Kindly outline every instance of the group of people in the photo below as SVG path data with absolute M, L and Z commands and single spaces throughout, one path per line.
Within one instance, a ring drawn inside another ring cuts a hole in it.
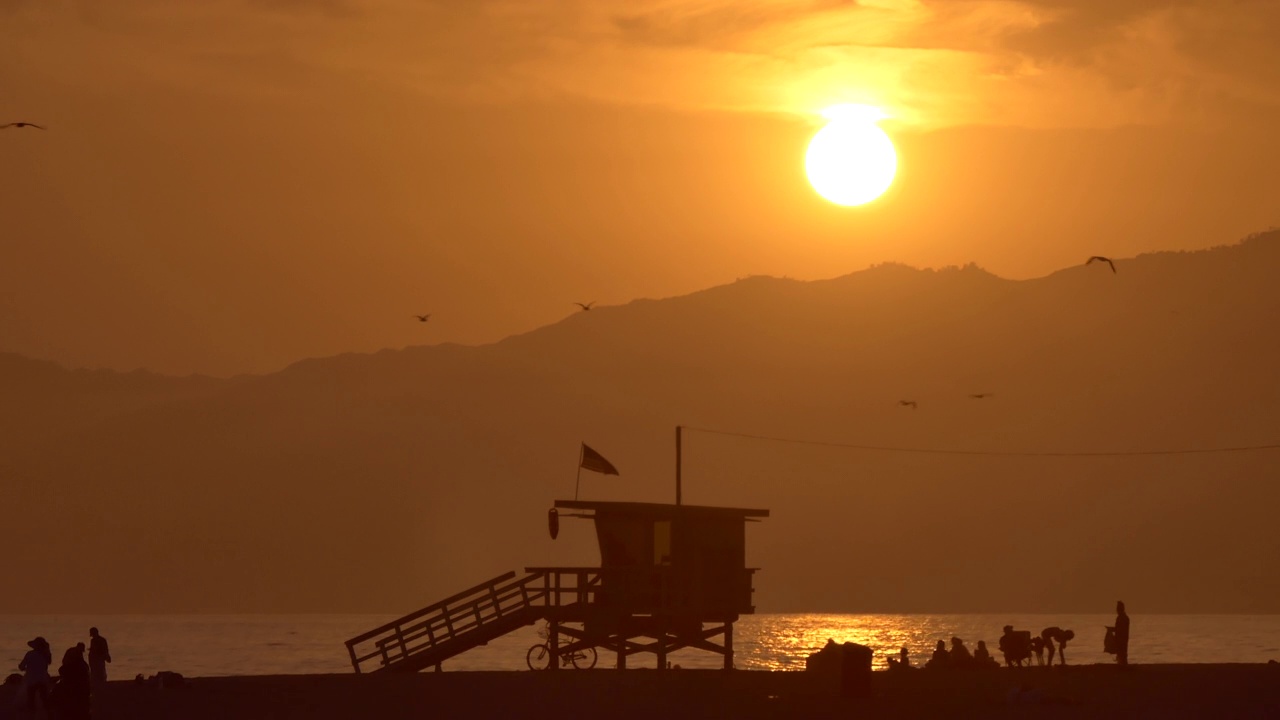
M 970 651 L 960 637 L 952 637 L 950 651 L 945 641 L 939 640 L 931 657 L 925 664 L 925 669 L 953 669 L 996 668 L 1000 665 L 991 655 L 984 641 L 979 640 L 974 651 Z M 888 661 L 890 670 L 913 669 L 907 647 L 903 647 L 896 658 L 890 657 Z
M 1074 639 L 1075 635 L 1074 631 L 1054 626 L 1043 629 L 1037 636 L 1028 631 L 1017 631 L 1010 625 L 1005 625 L 998 645 L 1004 657 L 1006 666 L 1021 666 L 1025 663 L 1029 665 L 1034 655 L 1037 665 L 1046 665 L 1044 656 L 1047 649 L 1049 667 L 1053 665 L 1054 655 L 1058 655 L 1060 665 L 1066 665 L 1065 650 L 1068 642 Z
M 952 669 L 991 668 L 998 667 L 998 663 L 992 658 L 984 640 L 979 640 L 975 650 L 971 653 L 960 637 L 952 637 L 950 650 L 948 650 L 945 641 L 939 640 L 930 659 L 925 665 L 925 669 Z
M 1044 656 L 1047 650 L 1048 660 L 1047 665 L 1052 666 L 1056 655 L 1061 666 L 1066 664 L 1065 651 L 1068 643 L 1076 637 L 1074 631 L 1054 626 L 1044 628 L 1037 636 L 1028 631 L 1018 631 L 1011 625 L 1005 625 L 999 641 L 999 648 L 1007 667 L 1030 665 L 1034 656 L 1037 665 L 1046 665 Z M 945 641 L 939 639 L 931 657 L 924 667 L 930 669 L 998 668 L 1000 663 L 990 654 L 985 641 L 979 640 L 972 654 L 962 639 L 952 636 L 949 650 Z M 1129 620 L 1123 602 L 1117 602 L 1117 618 L 1114 626 L 1107 626 L 1104 641 L 1104 652 L 1116 655 L 1118 665 L 1127 665 L 1129 634 Z M 889 670 L 904 670 L 912 668 L 908 649 L 904 646 L 896 656 L 888 659 Z
M 53 661 L 53 651 L 45 638 L 37 637 L 27 643 L 29 649 L 17 668 L 22 672 L 22 696 L 28 708 L 35 712 L 41 712 L 45 717 L 60 720 L 86 720 L 90 719 L 92 687 L 106 681 L 106 664 L 111 662 L 110 651 L 106 640 L 96 628 L 90 628 L 90 641 L 88 647 L 82 642 L 65 650 L 55 679 L 50 672 Z

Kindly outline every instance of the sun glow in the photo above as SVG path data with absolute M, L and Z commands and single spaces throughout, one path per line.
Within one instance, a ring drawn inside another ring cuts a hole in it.
M 888 116 L 878 108 L 862 105 L 839 105 L 827 109 L 821 114 L 831 121 L 815 134 L 806 153 L 806 172 L 812 186 L 824 198 L 839 205 L 850 206 L 862 205 L 876 199 L 888 189 L 896 173 L 897 162 L 896 151 L 889 137 L 876 123 Z

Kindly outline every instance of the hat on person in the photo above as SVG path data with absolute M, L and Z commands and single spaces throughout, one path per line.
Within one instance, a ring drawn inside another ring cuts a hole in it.
M 48 647 L 48 643 L 42 636 L 38 636 L 27 643 L 30 648 L 37 649 L 43 647 Z

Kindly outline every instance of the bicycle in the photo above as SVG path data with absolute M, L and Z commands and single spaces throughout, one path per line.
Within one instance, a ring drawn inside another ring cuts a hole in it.
M 595 666 L 598 658 L 595 648 L 590 646 L 568 652 L 560 651 L 559 656 L 561 667 L 572 667 L 576 669 L 590 669 Z M 529 648 L 526 655 L 527 666 L 532 670 L 544 670 L 549 668 L 552 654 L 548 643 L 538 643 Z M 549 638 L 549 631 L 545 626 L 538 631 L 538 635 L 545 639 Z

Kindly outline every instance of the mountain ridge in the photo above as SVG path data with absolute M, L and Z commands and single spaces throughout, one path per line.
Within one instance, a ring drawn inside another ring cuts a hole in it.
M 1280 232 L 1225 248 L 1117 260 L 1118 274 L 1094 264 L 1031 280 L 1004 280 L 973 266 L 929 271 L 887 265 L 822 281 L 753 278 L 665 300 L 643 300 L 571 314 L 558 323 L 482 346 L 433 345 L 300 361 L 279 372 L 236 380 L 151 385 L 116 412 L 75 419 L 75 402 L 46 418 L 55 431 L 12 441 L 4 464 L 9 500 L 25 511 L 0 527 L 0 541 L 17 549 L 40 537 L 38 564 L 20 554 L 15 568 L 50 597 L 0 599 L 0 611 L 405 611 L 521 564 L 594 564 L 593 541 L 583 528 L 569 527 L 557 544 L 546 539 L 542 510 L 570 490 L 579 441 L 591 444 L 622 469 L 622 479 L 582 478 L 585 497 L 670 502 L 672 428 L 678 424 L 803 439 L 873 445 L 990 450 L 1133 450 L 1265 443 L 1280 439 L 1280 389 L 1270 380 L 1280 349 L 1261 328 L 1279 314 Z M 689 503 L 770 507 L 774 516 L 749 532 L 761 611 L 1086 610 L 1121 595 L 1150 611 L 1277 612 L 1280 538 L 1268 528 L 1277 458 L 1263 453 L 1189 458 L 1032 459 L 881 454 L 750 441 L 689 431 L 685 441 L 685 497 Z M 1178 569 L 1194 542 L 1218 560 L 1194 574 Z

